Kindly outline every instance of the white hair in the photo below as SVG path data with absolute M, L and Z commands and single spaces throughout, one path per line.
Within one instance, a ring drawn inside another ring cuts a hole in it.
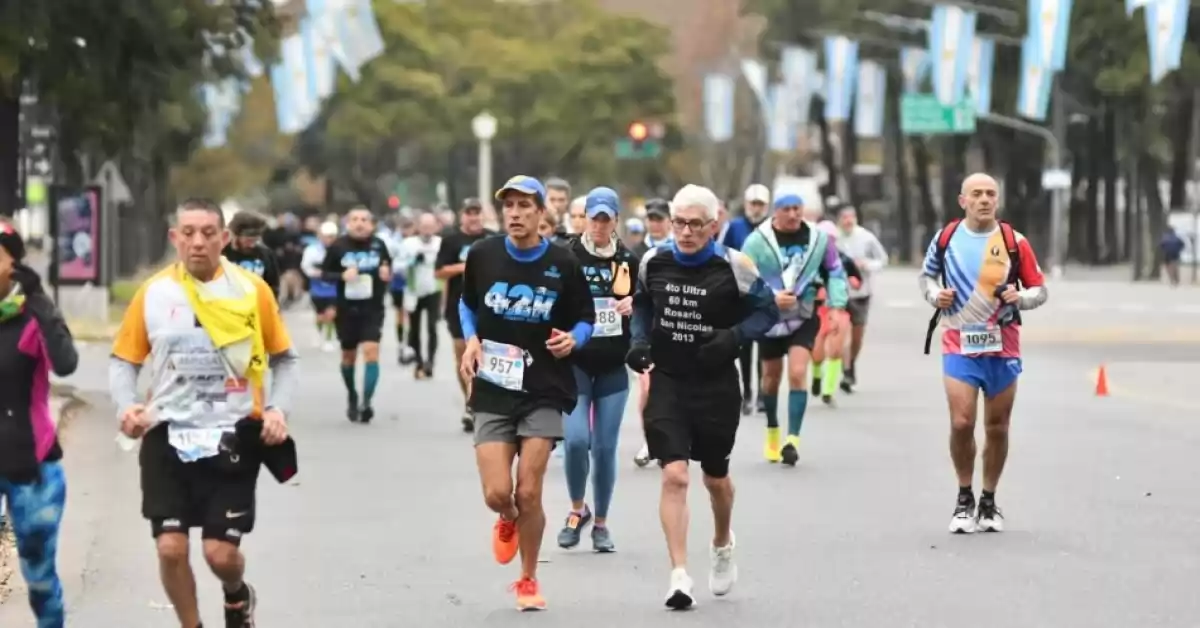
M 672 217 L 675 217 L 678 211 L 694 207 L 703 210 L 705 218 L 709 220 L 717 220 L 719 215 L 720 201 L 713 191 L 703 186 L 688 184 L 679 190 L 670 204 Z
M 573 199 L 569 205 L 568 210 L 572 210 L 578 207 L 581 208 L 585 207 L 587 198 L 586 196 L 580 196 Z

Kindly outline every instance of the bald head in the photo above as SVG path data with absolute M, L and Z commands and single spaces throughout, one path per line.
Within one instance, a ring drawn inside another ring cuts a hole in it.
M 417 228 L 418 232 L 421 236 L 428 237 L 437 233 L 441 228 L 441 224 L 436 215 L 429 212 L 421 214 L 417 220 Z
M 961 190 L 959 200 L 960 205 L 965 212 L 967 219 L 975 223 L 976 227 L 987 228 L 994 222 L 998 208 L 998 184 L 994 178 L 984 173 L 975 173 L 964 179 Z

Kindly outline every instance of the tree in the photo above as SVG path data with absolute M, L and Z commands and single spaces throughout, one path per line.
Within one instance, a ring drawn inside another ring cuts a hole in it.
M 546 6 L 476 0 L 445 0 L 437 3 L 377 5 L 378 18 L 388 50 L 366 66 L 357 85 L 343 79 L 338 93 L 329 101 L 321 117 L 297 144 L 297 160 L 312 172 L 328 173 L 359 202 L 377 201 L 383 194 L 376 182 L 385 174 L 448 181 L 452 196 L 474 195 L 474 146 L 470 120 L 485 109 L 499 120 L 499 133 L 493 143 L 497 176 L 523 172 L 611 180 L 617 171 L 612 144 L 633 120 L 659 120 L 673 126 L 674 106 L 670 82 L 658 65 L 669 49 L 665 31 L 644 21 L 603 12 L 591 0 L 566 0 Z

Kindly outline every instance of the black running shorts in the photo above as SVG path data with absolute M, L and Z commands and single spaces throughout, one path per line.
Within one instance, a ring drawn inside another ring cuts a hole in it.
M 711 477 L 721 478 L 728 474 L 729 458 L 734 446 L 741 417 L 742 396 L 737 370 L 731 366 L 727 373 L 698 380 L 684 380 L 656 371 L 649 372 L 649 390 L 643 415 L 643 426 L 650 456 L 662 465 L 682 460 L 693 460 L 699 462 L 704 473 Z
M 786 357 L 791 347 L 796 346 L 803 347 L 811 353 L 820 330 L 821 326 L 820 318 L 815 313 L 812 317 L 804 321 L 799 328 L 789 335 L 776 338 L 765 338 L 759 341 L 759 354 L 761 360 L 776 360 Z
M 382 336 L 382 330 L 385 314 L 383 309 L 363 308 L 352 308 L 344 306 L 338 309 L 335 318 L 335 326 L 341 349 L 346 352 L 357 349 L 359 345 L 366 343 L 380 343 Z
M 257 454 L 240 447 L 232 434 L 217 456 L 188 463 L 181 461 L 175 449 L 167 442 L 167 425 L 159 425 L 144 435 L 139 455 L 143 516 L 151 522 L 152 533 L 155 538 L 164 533 L 187 533 L 196 526 L 202 529 L 202 538 L 219 540 L 239 545 L 243 537 L 253 531 L 256 514 L 256 488 L 261 461 Z
M 323 297 L 311 296 L 311 300 L 314 310 L 318 313 L 323 313 L 336 306 L 336 298 L 332 297 Z

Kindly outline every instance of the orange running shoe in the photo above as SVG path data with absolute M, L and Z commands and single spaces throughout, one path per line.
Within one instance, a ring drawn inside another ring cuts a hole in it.
M 509 521 L 499 517 L 493 528 L 493 551 L 496 561 L 501 564 L 508 564 L 514 559 L 518 552 L 518 534 L 515 521 Z
M 546 602 L 540 593 L 540 588 L 537 580 L 527 577 L 522 578 L 510 586 L 510 591 L 515 591 L 516 595 L 516 603 L 518 611 L 538 611 L 546 609 Z

